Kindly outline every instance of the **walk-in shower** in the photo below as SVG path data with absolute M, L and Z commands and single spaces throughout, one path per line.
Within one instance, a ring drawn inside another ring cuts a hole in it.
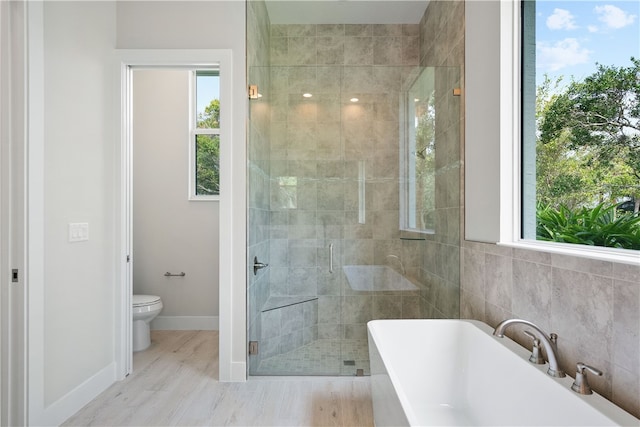
M 373 319 L 400 318 L 454 318 L 459 316 L 461 132 L 463 34 L 461 2 L 431 2 L 420 22 L 398 24 L 378 23 L 277 23 L 262 0 L 247 2 L 247 52 L 249 84 L 256 86 L 249 102 L 249 193 L 248 258 L 251 267 L 255 258 L 269 266 L 250 273 L 248 293 L 249 374 L 254 375 L 352 375 L 369 372 L 366 323 Z

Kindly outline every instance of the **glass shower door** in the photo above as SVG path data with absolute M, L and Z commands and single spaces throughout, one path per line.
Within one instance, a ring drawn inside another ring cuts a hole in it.
M 270 266 L 251 277 L 249 285 L 249 335 L 251 340 L 258 341 L 258 354 L 250 356 L 250 375 L 338 375 L 341 371 L 341 272 L 339 268 L 341 256 L 345 200 L 344 163 L 341 134 L 340 89 L 341 69 L 298 66 L 272 66 L 267 67 L 250 67 L 250 76 L 264 85 L 257 90 L 261 96 L 250 101 L 249 151 L 250 194 L 249 257 L 262 257 Z
M 249 101 L 248 154 L 249 187 L 248 262 L 252 266 L 255 259 L 270 266 L 249 273 L 248 294 L 248 331 L 250 342 L 249 371 L 250 375 L 368 375 L 367 322 L 373 319 L 457 317 L 459 301 L 460 160 L 459 99 L 451 97 L 460 83 L 459 70 L 452 67 L 429 68 L 413 66 L 352 65 L 358 58 L 322 56 L 317 49 L 288 50 L 292 43 L 320 40 L 319 32 L 338 32 L 322 42 L 347 43 L 346 26 L 281 25 L 269 26 L 263 2 L 248 2 L 248 81 L 255 86 Z M 411 226 L 401 219 L 411 210 Z M 405 168 L 409 162 L 414 178 L 408 177 Z M 367 26 L 353 26 L 350 30 L 367 31 Z M 407 194 L 407 183 L 412 183 L 412 194 Z M 412 206 L 403 205 L 412 196 Z
M 249 256 L 270 265 L 251 277 L 249 285 L 249 339 L 258 342 L 258 354 L 250 356 L 251 375 L 353 375 L 369 373 L 366 323 L 373 319 L 457 317 L 459 306 L 459 237 L 460 223 L 459 98 L 453 93 L 459 84 L 459 69 L 453 68 L 342 66 L 287 66 L 251 67 L 250 75 L 257 83 L 260 96 L 250 100 L 249 153 L 250 192 Z

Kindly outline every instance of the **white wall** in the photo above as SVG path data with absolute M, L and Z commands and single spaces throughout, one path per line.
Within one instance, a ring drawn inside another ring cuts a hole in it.
M 39 93 L 39 81 L 31 81 L 30 86 L 43 103 L 44 120 L 38 124 L 38 115 L 31 116 L 33 126 L 41 126 L 32 134 L 41 134 L 44 152 L 30 153 L 30 190 L 42 185 L 43 229 L 37 224 L 30 230 L 30 250 L 42 257 L 29 256 L 30 270 L 42 269 L 30 277 L 30 364 L 29 368 L 30 424 L 54 424 L 60 422 L 114 380 L 114 199 L 114 151 L 117 132 L 114 114 L 116 71 L 112 66 L 111 55 L 115 40 L 115 7 L 114 3 L 80 2 L 46 2 L 40 8 L 42 21 L 29 24 L 39 25 L 42 39 L 41 63 L 32 62 L 31 67 L 42 66 L 44 91 Z M 77 243 L 68 242 L 68 223 L 85 222 L 89 224 L 89 241 Z M 43 160 L 38 177 L 36 170 L 41 155 Z M 39 32 L 37 28 L 31 28 L 30 34 Z
M 188 201 L 189 165 L 189 136 L 190 70 L 134 70 L 133 76 L 133 293 L 157 295 L 162 298 L 164 309 L 151 326 L 158 328 L 187 328 L 201 321 L 200 329 L 205 329 L 207 324 L 217 323 L 218 309 L 218 234 L 219 211 L 217 201 Z M 185 272 L 185 277 L 163 277 L 166 271 L 174 273 Z
M 465 239 L 486 242 L 498 242 L 500 234 L 500 142 L 500 84 L 501 80 L 500 57 L 500 1 L 466 1 L 465 6 L 465 20 L 466 24 L 465 39 L 465 125 L 466 129 L 465 136 Z
M 234 158 L 245 159 L 246 90 L 245 85 L 245 2 L 33 2 L 29 4 L 29 38 L 31 68 L 29 72 L 30 99 L 29 208 L 29 423 L 36 425 L 59 424 L 115 380 L 116 345 L 115 338 L 117 304 L 114 291 L 119 284 L 119 264 L 115 239 L 118 234 L 119 148 L 119 118 L 116 113 L 120 98 L 120 76 L 113 59 L 114 48 L 233 48 L 233 148 Z M 220 354 L 221 380 L 244 379 L 246 352 L 245 275 L 241 271 L 221 286 L 229 302 L 225 307 L 229 326 L 221 338 L 228 352 Z M 89 222 L 89 241 L 77 243 L 68 243 L 68 224 L 72 222 Z M 244 265 L 246 239 L 243 233 L 238 240 L 224 243 Z M 243 231 L 246 212 L 244 199 L 235 197 L 231 206 Z M 234 168 L 233 187 L 245 188 L 245 170 L 242 166 Z

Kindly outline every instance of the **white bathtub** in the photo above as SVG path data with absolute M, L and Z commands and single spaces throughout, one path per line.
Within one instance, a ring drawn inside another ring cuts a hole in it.
M 528 362 L 530 352 L 508 338 L 492 337 L 493 328 L 481 322 L 460 320 L 375 320 L 368 323 L 373 408 L 376 426 L 524 426 L 585 426 L 640 425 L 640 421 L 597 394 L 582 396 L 570 390 L 573 379 L 569 377 L 557 379 L 546 375 L 547 365 L 535 365 Z

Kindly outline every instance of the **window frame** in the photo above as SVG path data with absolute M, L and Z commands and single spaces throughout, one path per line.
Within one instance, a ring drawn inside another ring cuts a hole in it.
M 220 202 L 220 194 L 214 195 L 202 195 L 196 194 L 197 149 L 197 135 L 218 135 L 221 145 L 221 137 L 220 128 L 198 128 L 197 123 L 197 74 L 202 71 L 215 72 L 220 76 L 220 68 L 207 67 L 205 68 L 197 68 L 190 70 L 189 88 L 190 92 L 189 132 L 189 162 L 188 201 L 211 201 Z M 220 159 L 218 161 L 220 165 Z
M 500 213 L 501 222 L 498 245 L 522 249 L 540 251 L 592 259 L 636 265 L 640 265 L 640 251 L 554 242 L 548 242 L 522 238 L 523 211 L 522 206 L 523 189 L 522 134 L 522 75 L 523 71 L 522 50 L 522 0 L 511 2 L 500 2 L 500 75 L 506 77 L 500 79 L 500 180 Z
M 400 137 L 399 156 L 400 162 L 399 166 L 400 174 L 399 186 L 400 206 L 400 217 L 399 231 L 409 233 L 417 233 L 417 238 L 422 238 L 424 234 L 432 235 L 436 234 L 435 224 L 430 228 L 418 226 L 419 221 L 417 213 L 418 198 L 416 194 L 417 183 L 416 174 L 416 149 L 417 121 L 415 100 L 417 96 L 415 87 L 428 69 L 434 67 L 421 67 L 420 72 L 413 80 L 406 92 L 402 94 L 400 110 Z M 434 176 L 432 195 L 435 200 L 435 177 L 436 173 L 435 169 L 429 172 Z M 435 76 L 432 71 L 431 77 L 432 89 L 435 90 Z

